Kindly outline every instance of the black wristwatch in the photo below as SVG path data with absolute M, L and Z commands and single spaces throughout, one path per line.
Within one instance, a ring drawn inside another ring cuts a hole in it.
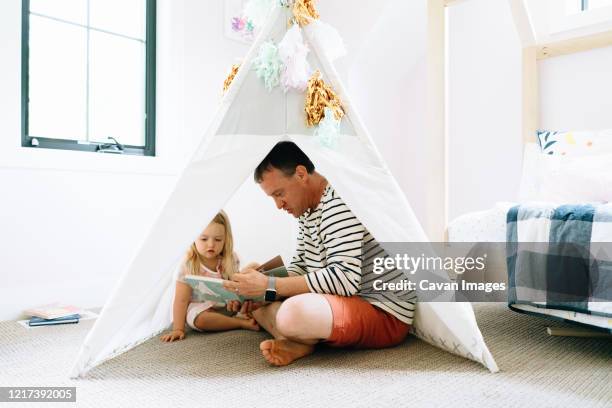
M 277 291 L 276 290 L 275 285 L 276 277 L 272 276 L 268 276 L 268 286 L 265 293 L 265 301 L 270 302 L 272 302 L 276 300 Z

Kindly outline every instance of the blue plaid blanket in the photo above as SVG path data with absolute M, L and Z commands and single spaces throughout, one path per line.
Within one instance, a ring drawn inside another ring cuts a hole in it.
M 612 317 L 612 203 L 602 204 L 570 205 L 554 206 L 543 204 L 513 206 L 507 213 L 507 231 L 508 303 L 511 309 L 518 311 L 513 305 L 526 304 L 540 308 L 573 311 L 587 314 Z

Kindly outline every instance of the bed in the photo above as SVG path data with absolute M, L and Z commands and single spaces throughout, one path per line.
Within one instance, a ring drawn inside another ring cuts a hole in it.
M 534 202 L 526 204 L 510 203 L 499 203 L 489 210 L 466 214 L 454 220 L 448 227 L 449 242 L 473 242 L 475 246 L 483 246 L 489 243 L 506 243 L 488 246 L 487 277 L 493 281 L 505 281 L 508 285 L 508 306 L 513 311 L 572 322 L 607 332 L 612 332 L 612 302 L 608 302 L 612 285 L 612 254 L 609 250 L 612 246 L 612 203 L 558 205 L 553 203 Z M 583 244 L 568 249 L 559 247 L 568 243 L 579 244 L 581 239 Z
M 498 203 L 488 210 L 466 214 L 455 219 L 448 225 L 448 241 L 453 242 L 470 242 L 480 246 L 490 243 L 505 243 L 490 247 L 487 271 L 489 279 L 508 282 L 508 305 L 513 311 L 567 321 L 612 333 L 612 210 L 612 138 L 609 131 L 585 132 L 538 132 L 538 144 L 526 144 L 519 201 Z

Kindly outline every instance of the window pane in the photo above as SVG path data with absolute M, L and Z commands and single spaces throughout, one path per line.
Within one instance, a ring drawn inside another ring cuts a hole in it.
M 612 5 L 612 0 L 589 0 L 588 3 L 588 9 L 594 9 L 603 7 L 610 6 Z
M 146 4 L 145 0 L 90 0 L 90 26 L 101 29 L 140 39 L 145 39 Z
M 30 12 L 41 14 L 52 17 L 70 21 L 76 23 L 85 25 L 87 20 L 87 15 L 86 10 L 87 4 L 87 0 L 30 0 Z
M 145 142 L 144 132 L 145 98 L 145 46 L 142 42 L 100 32 L 90 31 L 90 141 L 105 141 L 110 136 L 115 137 L 121 144 L 144 146 Z
M 86 30 L 80 27 L 30 15 L 29 74 L 29 136 L 82 140 L 86 139 Z

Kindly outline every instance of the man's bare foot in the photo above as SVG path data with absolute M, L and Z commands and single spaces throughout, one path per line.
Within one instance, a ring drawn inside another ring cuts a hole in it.
M 240 319 L 240 323 L 242 328 L 248 330 L 257 331 L 261 330 L 259 325 L 254 318 L 250 318 L 246 319 L 242 318 L 238 318 Z
M 303 344 L 284 339 L 278 340 L 266 340 L 260 343 L 260 349 L 265 359 L 271 364 L 278 366 L 285 366 L 300 358 L 304 357 L 310 354 L 314 351 L 314 345 Z

